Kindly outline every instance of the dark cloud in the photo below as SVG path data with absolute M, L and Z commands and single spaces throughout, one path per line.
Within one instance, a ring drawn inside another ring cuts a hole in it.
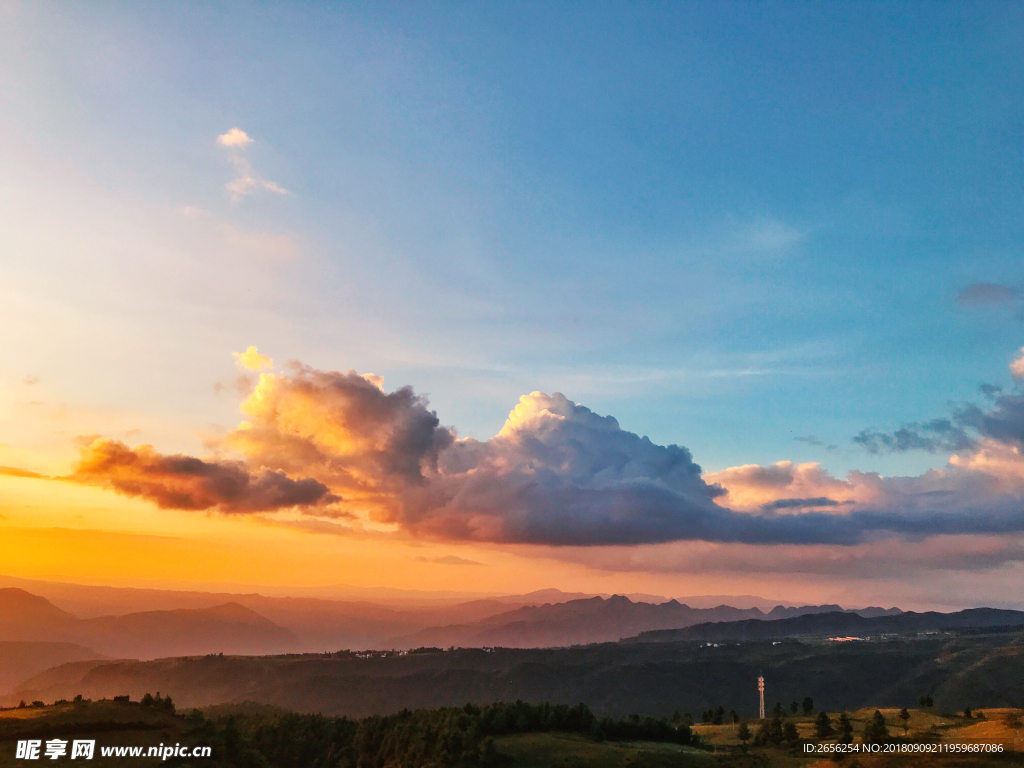
M 954 407 L 950 418 L 938 418 L 925 423 L 915 422 L 909 423 L 892 432 L 865 430 L 851 439 L 872 454 L 921 450 L 932 453 L 941 451 L 954 452 L 976 449 L 983 438 L 1024 448 L 1024 396 L 1013 392 L 1006 392 L 1000 387 L 983 385 L 982 391 L 990 401 L 989 407 L 984 409 L 972 403 Z
M 838 446 L 834 444 L 827 444 L 817 436 L 812 434 L 807 435 L 794 437 L 794 441 L 817 447 L 824 447 L 826 450 L 831 451 L 835 450 Z
M 974 404 L 968 404 L 957 410 L 955 417 L 958 423 L 974 430 L 983 437 L 1024 448 L 1024 396 L 1014 393 L 1001 392 L 992 396 L 992 407 L 985 411 Z
M 852 441 L 874 455 L 884 452 L 904 452 L 918 450 L 934 453 L 939 451 L 948 452 L 970 449 L 975 445 L 977 439 L 969 434 L 963 423 L 958 418 L 956 422 L 946 418 L 938 418 L 925 423 L 911 422 L 890 433 L 866 430 L 853 437 Z
M 837 507 L 841 505 L 850 504 L 854 502 L 846 501 L 840 502 L 827 497 L 816 497 L 814 498 L 785 498 L 779 499 L 763 504 L 761 508 L 764 511 L 769 511 L 791 509 L 801 509 L 827 507 Z
M 957 300 L 961 305 L 976 306 L 983 306 L 1005 304 L 1015 302 L 1020 296 L 1019 289 L 1000 284 L 982 283 L 975 283 L 962 290 L 957 296 Z
M 131 448 L 122 442 L 108 439 L 98 439 L 82 449 L 81 458 L 68 480 L 106 487 L 126 495 L 145 498 L 164 508 L 191 510 L 215 509 L 229 513 L 247 513 L 328 503 L 340 500 L 325 485 L 312 478 L 293 480 L 280 470 L 262 469 L 252 472 L 241 462 L 209 461 L 183 455 L 162 455 L 145 445 Z

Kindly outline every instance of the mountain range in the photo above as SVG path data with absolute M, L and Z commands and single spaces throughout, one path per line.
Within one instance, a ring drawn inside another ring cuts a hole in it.
M 772 621 L 752 620 L 713 623 L 709 622 L 683 628 L 645 631 L 630 640 L 637 643 L 692 641 L 721 642 L 744 642 L 787 639 L 816 638 L 833 638 L 837 640 L 856 640 L 874 636 L 905 635 L 912 633 L 936 633 L 949 630 L 1006 628 L 1024 630 L 1024 612 L 1020 611 L 988 608 L 976 608 L 950 613 L 928 612 L 903 612 L 896 615 L 861 615 L 851 612 L 825 612 L 795 616 Z
M 832 605 L 792 607 L 777 606 L 767 613 L 757 608 L 740 609 L 725 605 L 703 609 L 691 607 L 673 600 L 658 604 L 635 602 L 624 596 L 614 595 L 606 599 L 599 597 L 538 606 L 528 606 L 490 616 L 471 623 L 428 628 L 391 640 L 389 647 L 406 649 L 420 647 L 496 647 L 539 648 L 615 641 L 652 630 L 687 627 L 707 622 L 730 622 L 745 619 L 772 621 L 809 614 L 843 612 L 842 606 Z M 865 608 L 852 615 L 875 616 L 900 614 L 899 609 Z

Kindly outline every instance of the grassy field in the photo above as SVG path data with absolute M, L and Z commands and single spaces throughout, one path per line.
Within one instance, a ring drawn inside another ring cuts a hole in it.
M 534 768 L 624 768 L 628 766 L 639 768 L 714 768 L 712 753 L 690 747 L 669 744 L 641 742 L 614 743 L 604 742 L 598 743 L 579 736 L 549 733 L 512 736 L 498 739 L 496 743 L 499 753 L 511 760 L 513 765 Z
M 939 741 L 947 743 L 1001 743 L 1006 751 L 1024 753 L 1024 728 L 1009 726 L 1007 720 L 1024 720 L 1024 710 L 1004 708 L 977 710 L 973 718 L 918 709 L 908 710 L 910 717 L 905 731 L 899 716 L 900 709 L 884 708 L 880 710 L 885 718 L 891 735 L 898 738 L 920 739 L 937 730 Z M 714 725 L 696 724 L 692 730 L 710 745 L 726 748 L 739 748 L 741 743 L 737 736 L 738 725 Z M 814 723 L 816 715 L 788 718 L 796 725 L 800 738 L 816 742 Z M 866 708 L 847 712 L 854 726 L 855 741 L 875 712 L 876 708 Z M 755 733 L 759 721 L 748 721 L 751 731 Z M 834 725 L 839 713 L 829 713 Z M 985 719 L 977 718 L 977 712 L 983 712 Z

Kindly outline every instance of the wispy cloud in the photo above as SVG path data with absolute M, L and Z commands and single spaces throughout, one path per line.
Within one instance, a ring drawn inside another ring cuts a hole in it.
M 233 201 L 237 201 L 249 195 L 262 191 L 266 191 L 281 195 L 288 194 L 287 190 L 275 182 L 261 178 L 254 171 L 251 163 L 244 153 L 254 140 L 239 128 L 235 127 L 218 137 L 217 141 L 219 145 L 227 149 L 230 153 L 229 158 L 237 174 L 236 178 L 226 184 L 226 188 Z
M 960 304 L 968 306 L 988 306 L 1006 304 L 1014 302 L 1022 296 L 1019 289 L 1001 284 L 983 283 L 975 283 L 963 289 L 957 296 L 957 300 Z
M 473 566 L 479 566 L 483 565 L 482 563 L 453 555 L 433 557 L 419 556 L 412 558 L 418 562 L 446 565 Z

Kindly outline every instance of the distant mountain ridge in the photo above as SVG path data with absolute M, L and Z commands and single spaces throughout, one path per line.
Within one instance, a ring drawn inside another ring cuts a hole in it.
M 254 654 L 261 655 L 294 651 L 299 643 L 295 635 L 259 614 L 237 603 L 231 603 L 207 608 L 151 611 L 87 619 L 79 619 L 53 605 L 46 599 L 16 588 L 0 588 L 0 641 L 64 642 L 86 646 L 99 654 L 149 659 L 164 656 L 200 655 L 210 653 Z
M 495 615 L 470 623 L 433 627 L 395 638 L 389 645 L 401 649 L 421 647 L 490 647 L 540 648 L 615 641 L 653 630 L 681 628 L 706 622 L 736 621 L 750 619 L 773 621 L 815 613 L 844 612 L 843 608 L 837 605 L 791 607 L 777 606 L 767 613 L 757 608 L 740 609 L 724 605 L 706 609 L 692 608 L 675 600 L 655 604 L 632 601 L 624 596 L 614 595 L 609 598 L 595 597 L 539 606 L 528 606 Z M 866 615 L 899 615 L 900 609 L 862 608 Z
M 987 608 L 976 608 L 950 613 L 926 612 L 903 612 L 897 615 L 877 615 L 861 616 L 854 612 L 835 611 L 810 614 L 770 621 L 759 619 L 697 624 L 683 628 L 645 631 L 632 638 L 628 642 L 673 642 L 690 640 L 714 642 L 743 642 L 815 637 L 854 637 L 977 628 L 1024 627 L 1024 611 Z

